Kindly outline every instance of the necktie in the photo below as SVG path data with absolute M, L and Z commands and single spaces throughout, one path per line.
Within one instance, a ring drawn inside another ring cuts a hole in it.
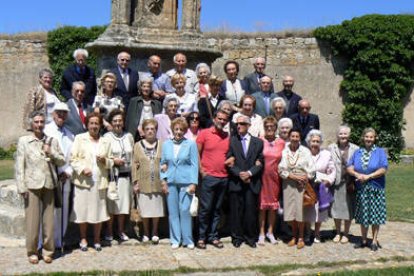
M 247 146 L 247 139 L 246 137 L 242 137 L 241 139 L 243 150 L 244 155 L 246 158 L 247 154 L 247 149 L 248 151 Z
M 86 125 L 85 124 L 86 119 L 83 111 L 82 105 L 79 105 L 78 107 L 80 119 L 82 123 L 82 124 Z
M 127 70 L 124 70 L 122 76 L 127 92 L 129 88 L 129 86 L 128 75 Z

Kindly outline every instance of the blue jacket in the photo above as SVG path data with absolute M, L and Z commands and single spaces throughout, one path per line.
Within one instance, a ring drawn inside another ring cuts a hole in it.
M 160 164 L 167 164 L 168 168 L 166 172 L 160 172 L 160 179 L 166 179 L 167 183 L 180 184 L 198 184 L 199 160 L 198 155 L 198 151 L 197 146 L 195 142 L 191 140 L 187 140 L 182 141 L 181 146 L 178 153 L 177 158 L 174 157 L 173 141 L 170 139 L 163 142 L 162 153 Z

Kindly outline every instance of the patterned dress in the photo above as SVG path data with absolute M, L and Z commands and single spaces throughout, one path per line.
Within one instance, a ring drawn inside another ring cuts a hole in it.
M 277 139 L 271 142 L 265 139 L 262 139 L 264 144 L 263 155 L 264 155 L 265 165 L 264 170 L 262 176 L 262 186 L 260 196 L 260 210 L 268 210 L 266 209 L 275 210 L 280 207 L 279 202 L 279 196 L 281 187 L 280 179 L 278 171 L 278 166 L 282 156 L 282 152 L 286 143 L 281 139 Z

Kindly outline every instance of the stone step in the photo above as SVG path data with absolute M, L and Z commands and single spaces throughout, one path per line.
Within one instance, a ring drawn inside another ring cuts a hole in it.
M 0 203 L 0 234 L 5 235 L 10 237 L 21 238 L 25 237 L 25 220 L 24 209 L 19 207 L 13 207 L 3 203 Z
M 8 179 L 10 180 L 5 180 L 0 182 L 0 204 L 7 205 L 11 207 L 22 208 L 23 210 L 24 206 L 24 202 L 22 198 L 18 193 L 17 190 L 16 181 L 13 179 Z

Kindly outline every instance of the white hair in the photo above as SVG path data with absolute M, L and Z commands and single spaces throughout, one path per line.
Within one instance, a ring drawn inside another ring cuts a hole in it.
M 206 68 L 209 76 L 210 74 L 211 76 L 211 71 L 209 66 L 207 65 L 209 64 L 204 63 L 200 63 L 196 66 L 195 70 L 197 77 L 199 74 L 199 70 L 202 68 Z
M 250 124 L 251 124 L 251 120 L 250 117 L 242 114 L 238 116 L 236 120 L 236 122 L 240 119 L 238 118 L 242 118 L 243 120 L 243 122 Z
M 337 130 L 337 134 L 336 132 L 337 136 L 338 136 L 341 130 L 346 129 L 349 133 L 349 134 L 351 133 L 351 129 L 348 125 L 344 124 L 345 125 L 340 125 Z
M 176 53 L 173 58 L 173 61 L 176 62 L 176 59 L 178 55 L 183 55 L 185 57 L 186 61 L 187 59 L 186 55 L 180 52 L 178 53 Z
M 282 118 L 279 120 L 277 126 L 278 124 L 278 128 L 280 131 L 281 126 L 285 124 L 289 124 L 288 125 L 291 130 L 293 127 L 293 123 L 291 119 L 289 118 L 285 118 L 287 117 L 283 118 Z
M 253 64 L 256 64 L 259 60 L 263 60 L 266 65 L 266 59 L 263 57 L 258 57 L 256 58 L 255 59 Z
M 76 58 L 79 54 L 85 56 L 83 57 L 88 58 L 89 55 L 87 50 L 82 48 L 80 48 L 76 49 L 73 53 L 73 58 L 76 59 Z
M 321 131 L 316 129 L 314 129 L 310 131 L 307 135 L 305 140 L 308 146 L 310 146 L 310 140 L 315 136 L 319 136 L 321 145 L 323 142 L 323 136 Z
M 173 101 L 176 102 L 178 107 L 180 106 L 180 102 L 179 98 L 174 95 L 169 95 L 164 99 L 163 104 L 164 109 L 166 109 L 167 108 L 169 103 Z
M 271 104 L 272 109 L 276 103 L 280 102 L 282 104 L 283 108 L 286 108 L 286 101 L 281 97 L 274 97 L 276 98 L 272 99 Z

